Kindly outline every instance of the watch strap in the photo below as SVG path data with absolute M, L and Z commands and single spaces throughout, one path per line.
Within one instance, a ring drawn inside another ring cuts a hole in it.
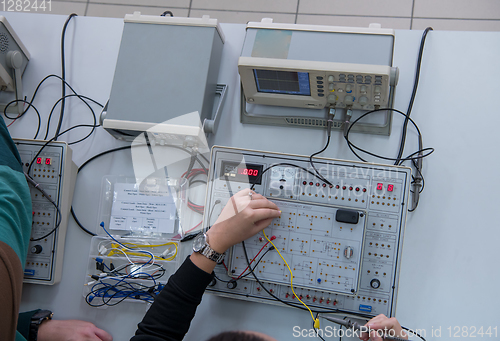
M 199 253 L 218 264 L 222 263 L 223 259 L 224 261 L 225 253 L 219 253 L 213 250 L 207 243 L 205 246 Z
M 37 341 L 38 333 L 38 331 L 40 324 L 46 320 L 48 320 L 52 319 L 53 314 L 51 311 L 47 310 L 39 310 L 31 317 L 31 321 L 30 325 L 29 336 L 28 341 Z
M 194 243 L 193 248 L 194 251 L 219 264 L 224 260 L 225 254 L 226 253 L 219 253 L 211 248 L 209 244 L 208 237 L 206 233 L 202 233 L 204 234 L 199 235 L 195 241 L 195 245 Z M 200 248 L 199 246 L 195 247 L 196 243 L 198 242 L 203 241 L 203 244 Z

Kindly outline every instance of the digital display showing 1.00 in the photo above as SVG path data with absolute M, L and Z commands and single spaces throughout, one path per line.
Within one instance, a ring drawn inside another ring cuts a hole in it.
M 262 177 L 263 165 L 253 164 L 246 164 L 238 162 L 233 162 L 223 161 L 222 164 L 220 177 L 221 181 L 226 179 L 230 181 L 243 182 L 253 184 L 260 185 L 262 181 Z

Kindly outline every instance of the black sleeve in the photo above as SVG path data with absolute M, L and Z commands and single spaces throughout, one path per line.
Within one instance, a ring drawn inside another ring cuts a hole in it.
M 202 296 L 207 286 L 214 276 L 205 272 L 192 263 L 189 256 L 177 271 L 173 274 L 144 317 L 131 341 L 147 341 L 182 340 L 189 329 L 190 323 L 195 314 L 197 307 L 201 301 Z

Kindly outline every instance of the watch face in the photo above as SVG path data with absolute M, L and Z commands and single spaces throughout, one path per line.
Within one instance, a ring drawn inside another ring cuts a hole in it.
M 204 234 L 199 234 L 194 240 L 193 245 L 193 249 L 195 252 L 199 252 L 202 250 L 206 243 L 206 239 Z

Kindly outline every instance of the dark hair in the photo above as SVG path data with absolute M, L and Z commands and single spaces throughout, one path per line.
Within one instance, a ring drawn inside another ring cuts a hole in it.
M 256 335 L 248 333 L 241 331 L 226 331 L 228 332 L 223 332 L 214 336 L 207 340 L 208 341 L 264 341 L 264 339 Z

